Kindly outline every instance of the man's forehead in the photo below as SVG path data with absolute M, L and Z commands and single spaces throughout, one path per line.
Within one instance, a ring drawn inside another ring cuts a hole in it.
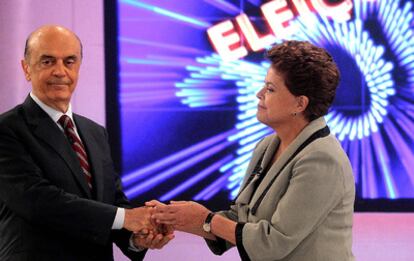
M 78 49 L 74 49 L 56 48 L 52 48 L 44 47 L 45 46 L 38 48 L 33 48 L 32 55 L 34 55 L 38 57 L 51 58 L 63 58 L 76 57 L 80 57 L 80 50 Z
M 35 42 L 31 45 L 32 53 L 37 53 L 38 56 L 46 56 L 61 57 L 76 56 L 80 56 L 80 46 L 78 42 L 74 42 L 70 43 L 71 42 L 53 41 L 39 41 Z
M 49 49 L 54 49 L 58 50 L 59 48 L 62 50 L 67 49 L 71 49 L 75 50 L 76 49 L 80 51 L 81 45 L 79 38 L 73 33 L 69 31 L 55 30 L 47 30 L 45 31 L 39 31 L 32 34 L 29 40 L 29 44 L 32 48 Z
M 66 40 L 71 39 L 79 40 L 75 33 L 65 28 L 57 26 L 44 26 L 46 27 L 42 27 L 35 31 L 31 33 L 30 38 L 34 40 L 35 39 L 40 39 L 44 38 L 46 39 L 57 38 L 61 38 Z
M 76 39 L 78 38 L 68 37 L 62 37 L 58 36 L 54 37 L 53 36 L 50 36 L 46 37 L 39 37 L 34 39 L 31 43 L 32 47 L 38 46 L 39 48 L 43 48 L 48 49 L 46 48 L 51 48 L 60 49 L 58 48 L 65 49 L 69 49 L 67 48 L 74 49 L 80 49 L 80 42 Z

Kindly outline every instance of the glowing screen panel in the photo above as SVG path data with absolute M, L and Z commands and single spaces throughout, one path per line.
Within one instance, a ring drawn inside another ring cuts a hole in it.
M 156 198 L 163 201 L 178 199 L 206 200 L 224 204 L 236 195 L 256 142 L 273 132 L 256 120 L 257 92 L 261 87 L 269 64 L 263 59 L 266 48 L 285 39 L 306 40 L 325 48 L 332 54 L 340 69 L 342 77 L 334 104 L 326 118 L 332 131 L 337 137 L 351 160 L 355 176 L 358 199 L 394 199 L 414 197 L 414 73 L 413 5 L 411 1 L 399 0 L 352 0 L 338 1 L 310 0 L 278 0 L 270 1 L 248 0 L 187 0 L 183 1 L 147 0 L 118 0 L 119 54 L 120 75 L 119 94 L 122 147 L 122 179 L 127 197 L 141 201 Z

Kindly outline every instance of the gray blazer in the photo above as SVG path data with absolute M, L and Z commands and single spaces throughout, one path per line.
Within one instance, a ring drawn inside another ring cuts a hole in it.
M 252 208 L 273 178 L 301 144 L 316 131 L 327 125 L 322 117 L 311 122 L 289 146 L 281 156 L 269 169 L 265 177 L 255 191 L 253 187 L 256 177 L 248 184 L 248 178 L 263 154 L 262 167 L 266 166 L 271 160 L 280 141 L 277 135 L 271 135 L 263 139 L 255 149 L 244 180 L 241 187 L 241 191 L 235 202 L 228 211 L 222 211 L 220 214 L 238 222 L 239 232 L 236 227 L 236 243 L 242 260 L 327 261 L 349 261 L 354 260 L 352 252 L 352 230 L 355 187 L 351 165 L 347 156 L 334 136 L 330 135 L 315 140 L 294 157 L 278 176 L 258 206 L 256 213 L 252 213 Z M 232 246 L 229 242 L 206 240 L 210 248 L 215 254 L 221 254 Z

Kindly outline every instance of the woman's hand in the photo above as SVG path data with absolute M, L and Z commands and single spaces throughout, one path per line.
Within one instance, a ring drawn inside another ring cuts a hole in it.
M 174 227 L 171 225 L 164 224 L 159 222 L 157 223 L 155 218 L 152 215 L 151 217 L 151 225 L 152 223 L 154 227 L 157 227 L 157 232 L 162 234 L 165 235 L 169 234 L 173 234 L 174 230 Z M 160 207 L 165 206 L 167 205 L 156 200 L 152 200 L 150 201 L 145 203 L 145 207 L 149 207 L 155 211 L 155 207 Z
M 192 201 L 171 201 L 171 205 L 166 205 L 160 202 L 154 200 L 146 203 L 146 206 L 153 207 L 153 212 L 152 217 L 155 221 L 156 224 L 164 224 L 168 227 L 172 227 L 176 230 L 194 234 L 212 240 L 217 240 L 216 236 L 220 237 L 235 245 L 236 243 L 235 234 L 236 222 L 219 215 L 215 215 L 211 221 L 212 229 L 210 233 L 205 232 L 203 229 L 203 225 L 210 211 L 202 205 Z
M 192 201 L 171 201 L 171 205 L 166 205 L 159 202 L 150 201 L 153 203 L 146 206 L 154 206 L 154 211 L 152 217 L 158 223 L 169 225 L 173 225 L 174 229 L 190 233 L 199 234 L 203 232 L 202 227 L 207 216 L 210 211 L 202 205 Z

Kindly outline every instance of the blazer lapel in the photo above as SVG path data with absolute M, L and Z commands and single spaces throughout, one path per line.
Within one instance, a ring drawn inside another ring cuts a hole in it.
M 280 140 L 277 135 L 273 135 L 271 140 L 267 147 L 266 151 L 264 155 L 263 162 L 262 160 L 261 166 L 262 170 L 265 170 L 268 165 L 269 164 L 270 164 L 279 145 L 280 141 Z
M 259 186 L 255 192 L 251 201 L 250 202 L 252 206 L 254 205 L 260 196 L 274 177 L 278 176 L 281 169 L 286 163 L 289 159 L 302 144 L 304 142 L 316 131 L 327 125 L 323 117 L 322 117 L 313 121 L 307 125 L 283 153 L 280 157 L 269 169 L 266 175 Z M 263 162 L 263 166 L 269 162 L 272 158 L 276 150 L 271 151 L 273 152 L 269 152 L 270 155 L 265 156 Z M 264 160 L 267 159 L 267 161 Z
M 266 138 L 262 142 L 255 151 L 255 152 L 252 158 L 251 163 L 247 169 L 245 178 L 241 186 L 241 189 L 237 198 L 236 202 L 242 204 L 248 204 L 254 192 L 254 184 L 258 178 L 256 174 L 248 183 L 249 176 L 253 175 L 254 170 L 259 163 L 260 159 L 263 154 L 263 159 L 260 165 L 261 169 L 263 170 L 267 163 L 271 158 L 272 152 L 274 153 L 275 149 L 280 141 L 273 135 Z
M 93 135 L 93 133 L 89 127 L 88 123 L 83 119 L 77 115 L 73 113 L 74 120 L 77 127 L 77 130 L 86 149 L 90 165 L 91 165 L 93 183 L 96 194 L 96 199 L 99 201 L 103 199 L 103 192 L 104 188 L 102 164 L 102 160 L 101 153 L 96 145 L 97 142 L 99 142 Z
M 32 130 L 35 136 L 47 143 L 65 162 L 76 180 L 82 191 L 89 198 L 91 198 L 91 193 L 86 183 L 86 181 L 81 169 L 79 161 L 77 157 L 64 134 L 48 115 L 29 97 L 24 102 L 23 106 L 27 119 L 28 124 L 32 126 Z

